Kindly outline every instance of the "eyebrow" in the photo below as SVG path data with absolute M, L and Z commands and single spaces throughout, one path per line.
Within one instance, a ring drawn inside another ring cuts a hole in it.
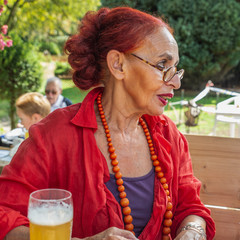
M 158 56 L 160 58 L 165 57 L 169 60 L 172 60 L 173 59 L 172 55 L 171 55 L 167 53 L 164 53 Z M 179 61 L 179 59 L 174 65 L 174 66 L 178 65 Z

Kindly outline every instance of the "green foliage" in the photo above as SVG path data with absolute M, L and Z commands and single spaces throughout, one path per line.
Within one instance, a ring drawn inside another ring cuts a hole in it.
M 1 98 L 10 100 L 10 115 L 12 126 L 14 126 L 14 107 L 16 99 L 22 94 L 28 92 L 32 91 L 36 91 L 39 87 L 41 82 L 42 72 L 41 66 L 38 59 L 38 56 L 33 46 L 27 42 L 23 41 L 21 38 L 16 35 L 11 35 L 14 43 L 14 47 L 8 48 L 0 52 L 0 83 L 1 87 L 0 90 Z
M 65 75 L 67 75 L 69 72 L 71 68 L 69 64 L 67 63 L 69 62 L 56 62 L 56 67 L 55 72 L 54 72 L 56 76 Z
M 46 51 L 52 55 L 56 55 L 59 56 L 61 55 L 61 51 L 59 47 L 55 42 L 51 41 L 45 42 L 47 41 L 43 41 L 40 43 L 39 50 L 39 51 L 43 52 L 47 52 Z
M 240 33 L 239 29 L 240 23 L 240 3 L 235 0 L 200 0 L 196 1 L 188 0 L 141 0 L 137 1 L 111 0 L 101 0 L 104 6 L 114 7 L 120 5 L 125 5 L 153 13 L 166 19 L 173 28 L 176 39 L 179 45 L 180 59 L 180 68 L 184 68 L 186 73 L 183 82 L 183 87 L 188 88 L 195 88 L 199 89 L 201 85 L 206 83 L 210 78 L 216 84 L 221 84 L 229 71 L 238 65 L 240 61 Z
M 100 0 L 86 0 L 82 1 L 78 0 L 40 0 L 36 1 L 24 0 L 8 0 L 8 7 L 4 15 L 4 22 L 9 25 L 9 30 L 12 31 L 13 30 L 24 38 L 33 39 L 37 38 L 46 39 L 46 37 L 50 36 L 69 35 L 75 32 L 77 27 L 78 21 L 84 15 L 86 11 L 91 10 L 95 10 L 100 4 Z

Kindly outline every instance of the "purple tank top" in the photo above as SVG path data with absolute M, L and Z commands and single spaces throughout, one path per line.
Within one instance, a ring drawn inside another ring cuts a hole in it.
M 136 237 L 138 237 L 144 228 L 147 224 L 151 216 L 154 197 L 154 178 L 155 176 L 154 171 L 154 167 L 147 175 L 135 178 L 123 177 L 122 178 L 124 182 L 125 190 L 130 203 L 129 205 L 132 211 L 131 214 L 133 218 L 134 232 L 135 230 Z M 114 175 L 110 173 L 110 180 L 105 183 L 107 187 L 112 193 L 118 202 L 120 201 L 119 193 L 117 189 L 117 184 L 116 184 Z

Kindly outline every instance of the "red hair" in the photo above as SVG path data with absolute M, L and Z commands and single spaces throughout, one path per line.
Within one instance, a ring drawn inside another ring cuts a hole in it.
M 107 53 L 111 50 L 114 49 L 124 53 L 132 51 L 140 46 L 143 41 L 144 41 L 145 37 L 151 34 L 160 26 L 166 27 L 172 34 L 173 30 L 161 19 L 135 9 L 127 7 L 118 7 L 112 9 L 106 8 L 102 8 L 96 12 L 87 12 L 82 20 L 79 28 L 79 32 L 68 39 L 65 45 L 65 52 L 69 55 L 68 60 L 74 71 L 73 76 L 73 80 L 76 86 L 82 89 L 86 90 L 99 84 L 103 74 L 103 69 L 102 65 L 106 60 Z

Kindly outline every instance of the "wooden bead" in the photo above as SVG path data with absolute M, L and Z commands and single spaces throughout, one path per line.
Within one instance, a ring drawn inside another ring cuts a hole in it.
M 113 160 L 117 158 L 117 156 L 115 152 L 114 152 L 110 154 L 110 159 Z
M 160 171 L 160 172 L 157 173 L 157 177 L 160 178 L 162 178 L 164 175 L 164 173 Z
M 163 234 L 167 235 L 167 233 L 168 235 L 171 231 L 170 227 L 163 227 Z
M 131 208 L 129 207 L 124 207 L 122 210 L 123 214 L 125 215 L 129 215 L 131 212 Z
M 111 153 L 115 152 L 115 148 L 112 146 L 111 145 L 108 149 L 109 153 Z
M 173 215 L 172 211 L 168 210 L 164 213 L 166 214 L 164 215 L 166 219 L 172 219 Z
M 119 186 L 123 184 L 123 179 L 121 178 L 116 180 L 116 184 Z
M 165 183 L 162 185 L 165 190 L 167 190 L 168 189 L 168 185 L 169 184 Z
M 125 187 L 123 185 L 119 185 L 118 187 L 118 191 L 121 192 L 125 190 Z
M 122 198 L 126 198 L 127 194 L 126 196 L 126 192 L 123 191 L 119 193 L 119 197 Z
M 134 229 L 134 225 L 132 223 L 130 224 L 126 224 L 125 227 L 126 230 L 131 231 Z
M 162 238 L 162 240 L 170 240 L 170 237 L 167 235 L 163 235 Z
M 153 161 L 153 166 L 157 166 L 161 163 L 157 160 Z
M 112 169 L 115 174 L 117 172 L 120 171 L 120 169 L 118 165 L 117 165 L 112 168 Z
M 163 184 L 167 182 L 166 178 L 164 177 L 163 176 L 160 180 L 161 183 Z
M 158 155 L 152 155 L 151 157 L 152 161 L 154 161 L 158 159 L 157 156 Z
M 163 221 L 163 225 L 167 227 L 171 227 L 172 225 L 172 220 L 170 219 L 166 219 Z
M 160 166 L 156 166 L 155 168 L 155 172 L 160 172 L 161 171 L 161 167 Z
M 167 210 L 172 210 L 172 208 L 173 206 L 171 202 L 168 202 L 167 205 Z
M 127 225 L 128 224 L 132 223 L 133 219 L 131 215 L 127 215 L 124 217 L 124 221 Z
M 112 166 L 117 166 L 118 164 L 118 160 L 115 159 L 111 161 Z
M 115 173 L 115 178 L 118 179 L 122 178 L 122 176 L 121 171 L 120 173 L 119 171 Z
M 123 207 L 127 207 L 129 204 L 129 200 L 126 198 L 124 198 L 120 200 L 120 205 Z

